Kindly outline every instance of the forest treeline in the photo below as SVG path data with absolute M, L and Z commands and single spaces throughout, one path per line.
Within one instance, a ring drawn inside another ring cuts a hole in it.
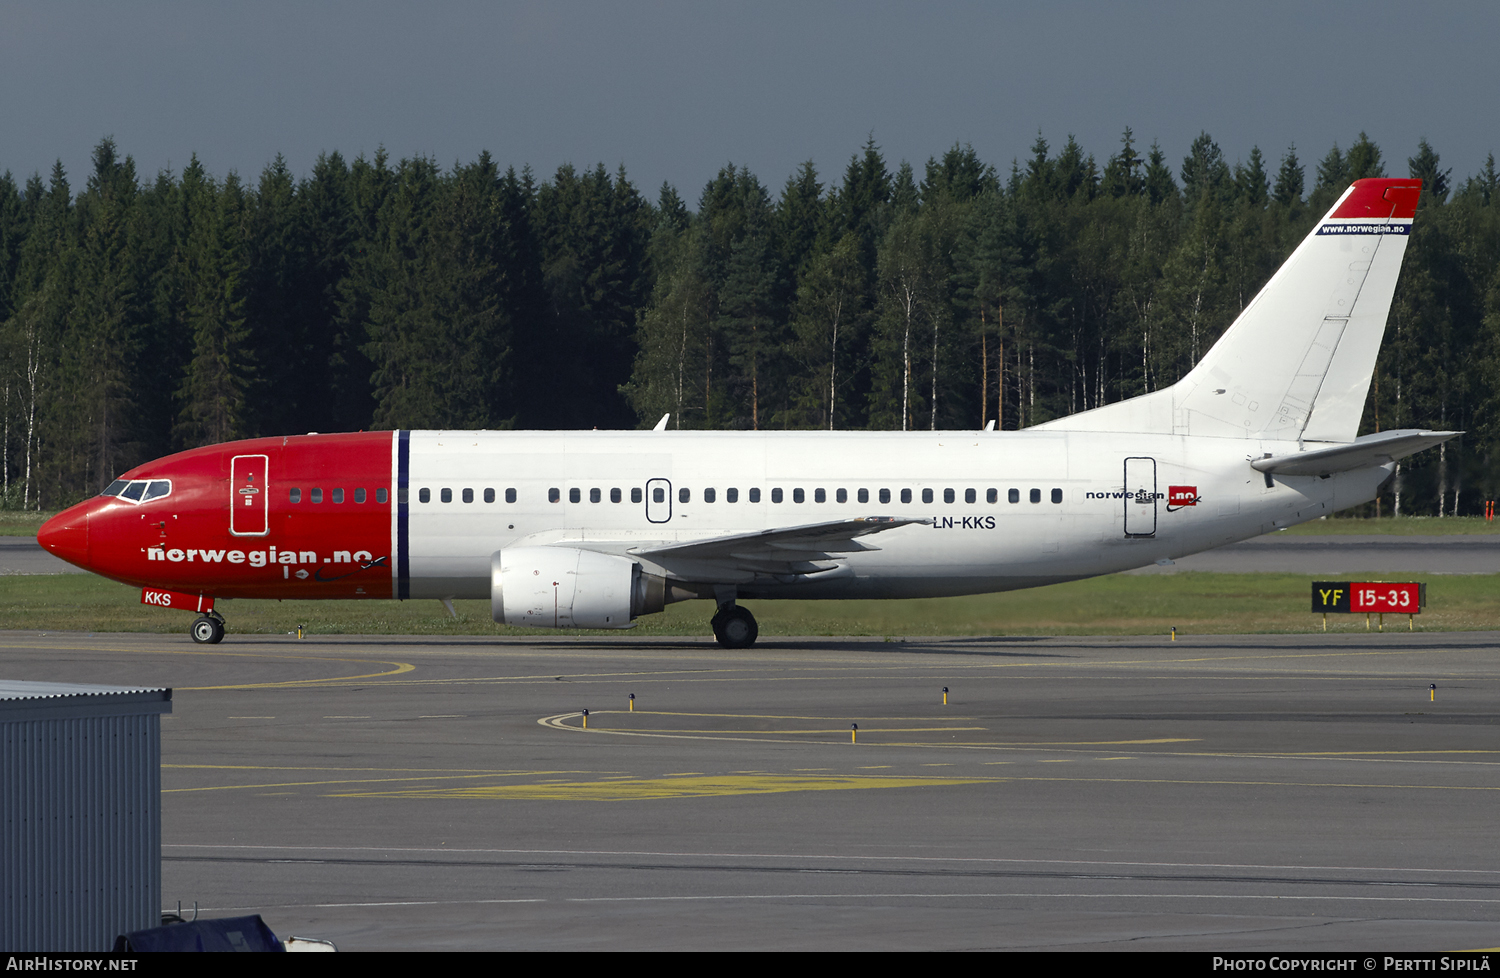
M 1500 488 L 1500 209 L 1494 156 L 1460 183 L 1426 141 L 1399 167 L 1363 134 L 1309 168 L 1291 147 L 1273 164 L 1257 150 L 1232 165 L 1206 133 L 1176 167 L 1155 144 L 1142 152 L 1129 129 L 1102 165 L 1070 137 L 1057 152 L 1039 135 L 1029 157 L 1002 172 L 959 145 L 917 167 L 888 165 L 873 139 L 833 178 L 804 163 L 776 193 L 745 168 L 727 165 L 704 186 L 693 208 L 668 184 L 648 199 L 623 170 L 561 168 L 548 179 L 499 167 L 488 154 L 445 171 L 432 160 L 324 156 L 300 179 L 278 158 L 253 184 L 208 173 L 195 157 L 183 171 L 144 178 L 109 138 L 95 147 L 91 171 L 76 193 L 60 163 L 47 178 L 0 178 L 0 502 L 9 507 L 57 507 L 98 490 L 122 470 L 173 450 L 255 435 L 384 428 L 647 428 L 668 412 L 674 427 L 734 429 L 884 429 L 1019 428 L 1173 384 L 1195 363 L 1354 178 L 1409 174 L 1425 184 L 1363 427 L 1465 429 L 1464 437 L 1409 461 L 1380 505 L 1403 514 L 1476 513 Z

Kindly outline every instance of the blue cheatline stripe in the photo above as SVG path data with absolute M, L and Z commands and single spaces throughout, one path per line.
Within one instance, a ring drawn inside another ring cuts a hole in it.
M 402 430 L 398 432 L 397 515 L 397 599 L 408 600 L 410 588 L 409 563 L 409 524 L 408 491 L 410 455 L 410 431 Z

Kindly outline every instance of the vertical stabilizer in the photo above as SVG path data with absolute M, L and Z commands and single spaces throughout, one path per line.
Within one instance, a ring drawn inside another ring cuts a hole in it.
M 1354 182 L 1199 363 L 1173 387 L 1038 426 L 1069 430 L 1169 432 L 1190 435 L 1346 443 L 1356 436 L 1420 193 L 1420 180 L 1368 179 Z

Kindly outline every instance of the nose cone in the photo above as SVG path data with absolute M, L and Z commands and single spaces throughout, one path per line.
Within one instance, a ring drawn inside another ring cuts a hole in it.
M 91 507 L 86 503 L 66 510 L 44 523 L 38 532 L 37 541 L 44 549 L 58 557 L 81 567 L 87 567 L 89 562 L 89 547 L 88 516 Z

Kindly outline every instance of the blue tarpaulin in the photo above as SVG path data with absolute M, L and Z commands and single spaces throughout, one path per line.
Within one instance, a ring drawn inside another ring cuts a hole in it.
M 244 917 L 197 920 L 133 932 L 117 937 L 114 949 L 115 953 L 130 952 L 232 952 L 285 951 L 284 947 L 258 914 Z

